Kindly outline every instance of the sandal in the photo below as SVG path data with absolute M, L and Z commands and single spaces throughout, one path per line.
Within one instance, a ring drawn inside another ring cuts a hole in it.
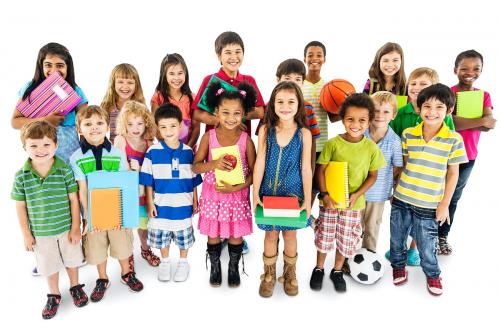
M 161 262 L 160 258 L 153 253 L 151 249 L 152 248 L 145 249 L 147 250 L 141 248 L 141 256 L 148 262 L 150 266 L 156 267 L 159 266 L 160 262 Z
M 451 255 L 453 250 L 450 244 L 448 243 L 447 238 L 446 236 L 442 237 L 439 237 L 438 242 L 438 254 L 443 255 Z

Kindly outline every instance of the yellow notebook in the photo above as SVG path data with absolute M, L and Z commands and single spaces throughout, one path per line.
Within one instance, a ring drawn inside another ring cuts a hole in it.
M 226 154 L 234 156 L 236 159 L 236 165 L 232 171 L 226 171 L 215 169 L 216 182 L 218 186 L 223 186 L 221 180 L 231 185 L 236 185 L 245 183 L 245 178 L 242 165 L 240 152 L 238 145 L 233 145 L 231 146 L 215 148 L 211 149 L 211 155 L 214 160 L 218 159 Z
M 122 225 L 122 197 L 120 188 L 106 188 L 104 189 L 94 189 L 90 191 L 90 203 L 89 201 L 91 216 L 91 223 L 89 223 L 89 230 L 92 231 L 97 230 L 101 231 L 106 230 L 120 229 Z
M 326 186 L 328 192 L 331 198 L 341 205 L 335 207 L 339 209 L 344 209 L 348 208 L 349 204 L 348 176 L 348 162 L 343 162 L 331 161 L 328 165 L 325 172 L 325 176 Z
M 397 107 L 398 109 L 404 106 L 408 103 L 408 96 L 400 95 L 396 95 L 397 105 Z
M 456 110 L 456 115 L 460 117 L 467 118 L 482 118 L 483 114 L 484 91 L 480 90 L 474 91 L 463 91 L 457 93 Z

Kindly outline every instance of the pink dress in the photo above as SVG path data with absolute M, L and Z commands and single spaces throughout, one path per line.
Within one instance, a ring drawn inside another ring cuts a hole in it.
M 231 193 L 220 193 L 215 190 L 215 175 L 214 171 L 209 171 L 204 177 L 199 205 L 200 212 L 198 226 L 201 233 L 210 237 L 216 237 L 227 238 L 231 237 L 238 238 L 252 233 L 252 215 L 249 197 L 249 187 L 245 188 L 237 192 Z M 248 137 L 247 133 L 242 132 L 237 143 L 240 151 L 243 169 L 246 178 L 249 173 L 249 171 L 246 159 L 246 142 Z M 208 161 L 212 160 L 210 149 L 222 146 L 218 142 L 215 129 L 209 131 L 209 148 Z

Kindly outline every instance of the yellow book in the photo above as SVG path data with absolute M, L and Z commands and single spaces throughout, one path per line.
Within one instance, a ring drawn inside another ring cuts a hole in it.
M 96 230 L 100 231 L 107 230 L 120 229 L 122 225 L 122 197 L 120 188 L 105 188 L 103 189 L 94 189 L 90 191 L 90 203 L 89 201 L 91 216 L 91 222 L 89 222 L 89 230 L 92 231 Z
M 211 149 L 211 153 L 212 159 L 216 160 L 225 155 L 233 155 L 236 161 L 236 165 L 233 170 L 227 171 L 215 169 L 216 182 L 218 186 L 223 186 L 221 180 L 231 185 L 236 185 L 245 183 L 245 178 L 242 165 L 240 152 L 238 145 L 233 145 L 231 146 L 215 148 Z
M 483 111 L 484 91 L 480 90 L 474 91 L 463 91 L 457 93 L 456 108 L 456 115 L 460 117 L 467 118 L 481 118 L 483 115 Z
M 334 207 L 340 209 L 345 209 L 349 207 L 349 201 L 348 178 L 348 162 L 343 162 L 331 161 L 328 165 L 325 172 L 325 176 L 326 186 L 328 192 L 331 198 L 340 205 Z

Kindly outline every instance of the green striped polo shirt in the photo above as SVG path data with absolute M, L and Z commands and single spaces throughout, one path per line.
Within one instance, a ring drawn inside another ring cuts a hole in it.
M 429 142 L 425 142 L 422 131 L 423 123 L 421 123 L 416 126 L 405 130 L 402 135 L 402 142 L 403 156 L 408 158 L 398 185 L 393 196 L 400 200 L 418 207 L 436 209 L 443 198 L 446 178 L 449 165 L 455 165 L 468 162 L 463 142 L 461 135 L 450 130 L 444 123 L 438 132 Z
M 77 181 L 86 180 L 86 175 L 97 170 L 97 166 L 96 159 L 92 151 L 93 150 L 88 150 L 84 153 L 80 147 L 70 156 L 70 164 Z M 102 148 L 101 166 L 104 171 L 128 171 L 126 155 L 122 151 L 110 146 L 109 149 Z
M 11 198 L 17 201 L 25 201 L 26 203 L 30 228 L 34 236 L 52 236 L 60 234 L 70 230 L 72 221 L 68 193 L 77 192 L 78 188 L 71 169 L 64 161 L 56 156 L 52 167 L 45 178 L 40 176 L 34 169 L 31 164 L 31 159 L 27 160 L 23 168 L 16 173 L 14 184 L 11 194 Z

